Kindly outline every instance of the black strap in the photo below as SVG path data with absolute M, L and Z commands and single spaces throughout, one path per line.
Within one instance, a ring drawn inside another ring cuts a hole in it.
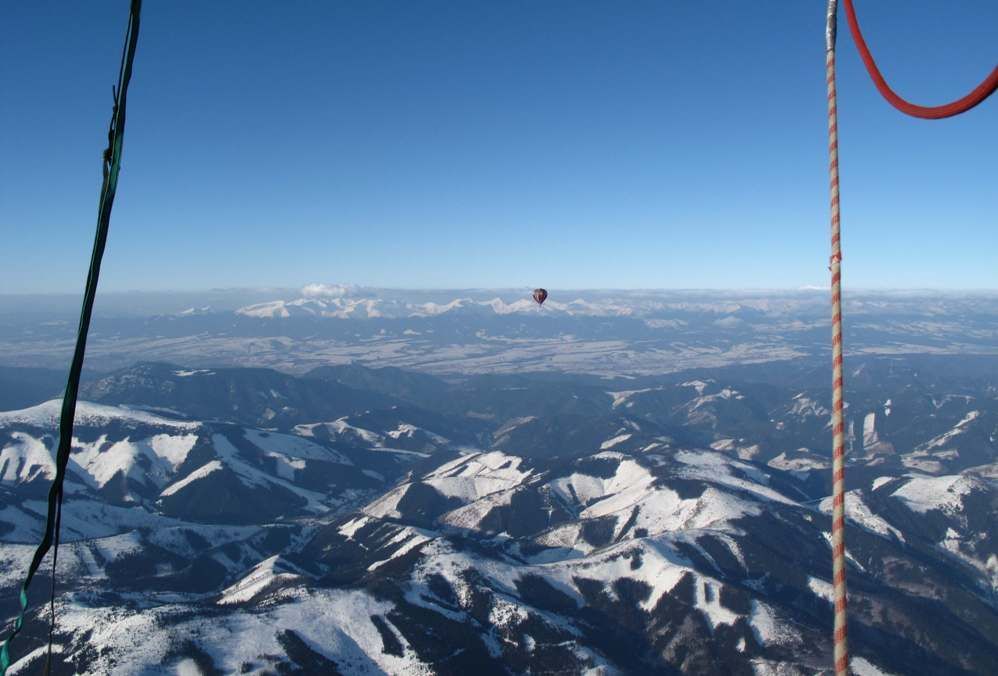
M 20 591 L 20 611 L 11 633 L 0 648 L 0 676 L 4 676 L 10 665 L 9 644 L 22 628 L 28 604 L 27 591 L 43 559 L 54 543 L 52 592 L 48 660 L 46 666 L 46 674 L 51 663 L 52 637 L 54 626 L 55 565 L 59 540 L 59 531 L 64 481 L 71 450 L 72 437 L 79 386 L 94 302 L 97 290 L 100 268 L 108 234 L 111 212 L 119 175 L 125 125 L 127 92 L 131 76 L 139 29 L 141 0 L 131 0 L 130 13 L 109 132 L 109 145 L 103 156 L 103 181 L 99 201 L 97 226 L 81 312 L 75 348 L 61 408 L 59 438 L 59 443 L 56 455 L 56 472 L 48 496 L 48 508 L 45 532 L 35 552 Z

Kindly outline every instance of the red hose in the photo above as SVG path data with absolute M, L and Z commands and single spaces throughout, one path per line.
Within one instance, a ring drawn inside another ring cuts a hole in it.
M 939 119 L 954 116 L 965 112 L 983 101 L 998 89 L 998 65 L 993 69 L 989 76 L 972 91 L 962 98 L 944 105 L 928 107 L 913 104 L 900 97 L 890 88 L 877 66 L 871 54 L 860 30 L 852 0 L 844 0 L 845 7 L 850 30 L 867 70 L 878 90 L 889 103 L 902 112 L 915 117 L 926 119 Z

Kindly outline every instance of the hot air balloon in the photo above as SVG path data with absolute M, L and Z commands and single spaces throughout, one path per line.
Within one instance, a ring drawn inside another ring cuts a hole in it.
M 544 288 L 538 288 L 534 290 L 532 295 L 534 300 L 541 306 L 545 301 L 547 299 L 548 293 Z

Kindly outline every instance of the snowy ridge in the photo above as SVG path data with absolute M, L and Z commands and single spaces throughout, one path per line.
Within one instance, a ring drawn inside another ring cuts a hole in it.
M 129 436 L 117 441 L 109 441 L 107 435 L 102 435 L 90 443 L 74 438 L 70 459 L 73 476 L 84 479 L 88 486 L 102 488 L 117 478 L 130 480 L 137 483 L 161 487 L 167 483 L 185 459 L 198 438 L 196 434 L 155 434 L 149 437 L 132 440 Z M 0 450 L 0 480 L 10 482 L 29 482 L 40 477 L 51 479 L 55 469 L 52 452 L 43 440 L 24 432 L 16 431 L 11 434 L 14 442 Z M 138 499 L 133 490 L 126 490 L 125 498 L 133 501 Z
M 800 393 L 795 396 L 788 412 L 792 415 L 807 417 L 817 417 L 822 418 L 827 417 L 831 414 L 828 409 L 812 399 L 806 396 L 805 393 Z
M 165 485 L 184 461 L 197 440 L 197 435 L 173 435 L 159 434 L 149 438 L 133 441 L 127 437 L 121 441 L 109 442 L 104 435 L 91 444 L 75 440 L 71 460 L 91 477 L 98 488 L 103 487 L 116 477 L 127 478 L 139 483 L 149 483 L 158 487 Z M 130 494 L 132 500 L 137 497 Z
M 635 395 L 652 391 L 652 388 L 643 388 L 644 389 L 615 391 L 608 391 L 607 394 L 612 397 L 612 408 L 616 409 L 622 406 L 629 407 L 633 406 L 633 403 L 628 401 Z
M 208 621 L 185 612 L 185 604 L 165 605 L 142 612 L 127 609 L 66 607 L 59 614 L 60 628 L 85 638 L 71 645 L 71 649 L 82 649 L 87 643 L 105 646 L 105 651 L 92 657 L 88 665 L 88 674 L 115 673 L 121 664 L 152 665 L 167 672 L 180 673 L 181 664 L 201 671 L 190 658 L 171 656 L 170 648 L 174 641 L 164 639 L 171 635 L 192 638 L 222 673 L 239 673 L 245 664 L 266 665 L 259 656 L 284 654 L 281 632 L 290 631 L 319 655 L 337 660 L 332 664 L 353 663 L 363 672 L 431 674 L 398 631 L 394 633 L 402 648 L 402 656 L 383 653 L 382 637 L 371 616 L 385 617 L 393 606 L 362 591 L 321 590 L 312 592 L 292 588 L 283 593 L 283 603 L 264 608 L 235 609 L 224 617 Z M 163 626 L 174 627 L 168 634 Z
M 331 422 L 313 423 L 296 425 L 295 430 L 296 434 L 311 437 L 315 437 L 317 429 L 323 429 L 333 437 L 353 438 L 372 445 L 380 444 L 382 440 L 380 435 L 369 430 L 351 425 L 347 416 Z
M 944 447 L 956 437 L 966 432 L 970 423 L 976 420 L 980 417 L 980 411 L 974 410 L 969 412 L 966 416 L 955 425 L 953 429 L 932 439 L 919 448 L 929 450 Z
M 274 555 L 257 564 L 247 575 L 231 586 L 225 589 L 217 602 L 220 605 L 225 605 L 248 602 L 266 590 L 279 584 L 293 582 L 301 579 L 304 573 L 296 566 L 278 555 Z
M 847 491 L 845 499 L 845 511 L 846 517 L 850 522 L 855 523 L 872 532 L 885 537 L 893 537 L 904 543 L 906 541 L 902 532 L 871 510 L 864 500 L 864 492 L 859 489 Z M 832 497 L 828 496 L 819 503 L 820 511 L 831 516 L 832 510 Z
M 316 460 L 348 465 L 353 465 L 352 461 L 338 451 L 320 445 L 300 436 L 246 428 L 244 432 L 245 437 L 256 446 L 264 450 L 271 457 L 289 459 Z M 345 425 L 336 429 L 343 429 Z M 312 436 L 306 434 L 302 436 Z
M 116 421 L 179 429 L 193 430 L 199 427 L 201 423 L 174 420 L 144 411 L 81 401 L 77 401 L 75 425 L 99 427 Z M 30 408 L 16 411 L 0 412 L 0 426 L 18 424 L 44 428 L 58 428 L 63 400 L 54 399 Z
M 406 482 L 364 507 L 364 514 L 376 517 L 400 518 L 402 514 L 398 510 L 399 503 L 416 484 L 432 487 L 436 493 L 443 497 L 455 499 L 466 505 L 491 496 L 501 496 L 497 501 L 493 500 L 479 516 L 483 516 L 491 506 L 508 503 L 509 495 L 505 491 L 519 487 L 531 474 L 530 470 L 519 470 L 523 458 L 507 455 L 498 451 L 474 453 L 457 458 L 442 465 L 416 482 Z M 468 521 L 468 514 L 478 514 L 474 509 L 470 512 L 455 510 L 449 522 L 453 525 L 465 525 Z
M 161 497 L 169 496 L 181 490 L 192 483 L 204 478 L 215 472 L 222 470 L 223 466 L 221 462 L 217 460 L 213 460 L 193 471 L 182 479 L 166 487 L 160 494 Z
M 408 423 L 400 423 L 396 428 L 387 432 L 386 436 L 395 440 L 398 440 L 404 437 L 411 439 L 418 433 L 422 433 L 429 437 L 432 441 L 442 445 L 448 443 L 448 440 L 437 434 Z
M 314 513 L 320 513 L 327 510 L 328 506 L 324 501 L 324 496 L 315 491 L 300 487 L 290 480 L 269 474 L 245 460 L 239 451 L 228 438 L 220 434 L 213 434 L 212 440 L 217 455 L 226 468 L 233 471 L 239 479 L 245 486 L 264 489 L 274 486 L 279 486 L 303 498 L 306 504 L 306 509 Z M 204 479 L 205 475 L 199 478 Z

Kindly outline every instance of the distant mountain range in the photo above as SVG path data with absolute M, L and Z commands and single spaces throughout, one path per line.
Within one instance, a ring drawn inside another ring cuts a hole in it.
M 611 301 L 591 302 L 578 298 L 569 302 L 552 301 L 541 306 L 532 299 L 524 298 L 508 302 L 499 297 L 483 300 L 474 300 L 470 298 L 457 298 L 444 303 L 427 302 L 413 303 L 367 297 L 312 298 L 306 297 L 287 301 L 282 300 L 260 303 L 239 308 L 234 312 L 244 316 L 262 318 L 317 317 L 347 319 L 394 318 L 405 317 L 432 317 L 448 313 L 505 315 L 519 313 L 539 315 L 544 312 L 558 314 L 588 316 L 632 316 L 634 308 Z
M 815 290 L 742 292 L 698 291 L 572 291 L 553 289 L 543 307 L 532 301 L 529 290 L 406 291 L 311 284 L 300 291 L 272 290 L 187 295 L 169 303 L 160 296 L 108 294 L 98 305 L 88 351 L 88 367 L 104 372 L 151 360 L 183 364 L 190 368 L 255 365 L 300 374 L 320 366 L 360 362 L 370 366 L 392 366 L 450 377 L 473 373 L 516 373 L 551 370 L 607 376 L 646 376 L 689 369 L 827 355 L 830 331 L 827 293 Z M 850 354 L 998 354 L 998 293 L 871 292 L 846 294 L 845 341 Z M 42 297 L 12 299 L 0 296 L 0 366 L 62 368 L 68 357 L 76 320 L 73 309 Z
M 828 367 L 824 359 L 797 359 L 780 363 L 703 368 L 663 375 L 613 378 L 552 372 L 439 377 L 397 368 L 329 364 L 295 376 L 269 369 L 146 362 L 89 376 L 83 387 L 67 489 L 59 564 L 57 651 L 60 673 L 645 673 L 762 674 L 823 673 L 831 664 Z M 998 356 L 855 356 L 847 362 L 848 440 L 847 500 L 852 668 L 856 674 L 994 674 L 998 663 Z M 0 374 L 16 409 L 0 414 L 0 613 L 11 618 L 27 560 L 41 531 L 59 403 L 18 383 L 36 382 L 38 371 L 6 368 Z M 41 667 L 46 633 L 46 572 L 34 584 L 30 620 L 13 648 L 22 674 Z

